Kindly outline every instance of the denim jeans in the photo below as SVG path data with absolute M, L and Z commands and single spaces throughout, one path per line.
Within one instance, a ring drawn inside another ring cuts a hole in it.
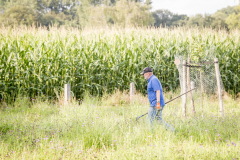
M 164 107 L 164 106 L 162 107 L 161 105 L 161 109 L 159 114 L 157 115 L 159 116 L 156 116 L 157 112 L 156 106 L 150 106 L 150 107 L 148 111 L 148 120 L 149 118 L 151 125 L 151 129 L 153 126 L 154 119 L 155 121 L 156 119 L 158 124 L 162 124 L 165 125 L 165 128 L 173 132 L 175 131 L 175 129 L 164 121 L 162 117 L 162 111 Z

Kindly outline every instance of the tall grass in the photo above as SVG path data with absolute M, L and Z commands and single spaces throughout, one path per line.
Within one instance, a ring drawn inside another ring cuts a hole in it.
M 3 159 L 105 159 L 217 159 L 235 159 L 240 158 L 240 136 L 239 123 L 240 119 L 239 100 L 234 100 L 228 97 L 224 96 L 225 112 L 225 117 L 218 119 L 218 102 L 213 98 L 205 97 L 203 117 L 201 110 L 200 103 L 196 103 L 196 117 L 181 118 L 181 114 L 180 99 L 174 101 L 165 106 L 163 114 L 166 121 L 176 128 L 176 134 L 165 130 L 164 126 L 154 124 L 153 133 L 145 117 L 136 122 L 135 118 L 148 110 L 148 102 L 147 98 L 140 95 L 137 96 L 135 102 L 130 104 L 126 94 L 117 91 L 114 95 L 105 95 L 101 100 L 91 96 L 85 96 L 83 103 L 80 105 L 74 101 L 67 106 L 61 105 L 61 101 L 54 104 L 44 101 L 36 99 L 34 103 L 30 103 L 27 98 L 19 98 L 12 104 L 1 103 L 0 118 L 0 158 Z M 169 93 L 165 95 L 167 101 L 176 94 Z M 119 104 L 117 97 L 122 97 L 123 103 Z M 189 116 L 191 112 L 189 108 L 188 113 Z M 116 98 L 116 101 L 109 101 Z
M 92 95 L 101 95 L 105 91 L 111 92 L 117 89 L 124 90 L 128 89 L 130 82 L 135 82 L 139 91 L 145 93 L 146 84 L 139 74 L 144 67 L 148 66 L 152 67 L 156 76 L 161 80 L 163 87 L 174 91 L 179 85 L 177 68 L 174 63 L 174 56 L 190 54 L 192 58 L 202 57 L 203 59 L 210 56 L 215 56 L 219 58 L 220 70 L 225 89 L 231 94 L 235 94 L 239 93 L 239 51 L 240 45 L 239 40 L 238 31 L 233 31 L 229 33 L 223 30 L 215 31 L 208 29 L 199 30 L 197 29 L 182 29 L 180 28 L 172 30 L 164 29 L 145 29 L 141 28 L 135 29 L 108 29 L 88 30 L 64 29 L 50 28 L 50 30 L 29 28 L 0 28 L 0 99 L 10 99 L 19 95 L 25 95 L 31 98 L 42 96 L 49 98 L 55 97 L 57 92 L 61 92 L 65 83 L 70 83 L 73 96 L 78 99 L 83 97 L 84 91 L 90 91 Z

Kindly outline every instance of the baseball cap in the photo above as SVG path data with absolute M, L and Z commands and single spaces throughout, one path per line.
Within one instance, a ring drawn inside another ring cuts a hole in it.
M 143 76 L 143 74 L 148 72 L 152 72 L 152 69 L 149 67 L 145 67 L 147 68 L 144 68 L 142 73 L 139 74 L 142 74 Z

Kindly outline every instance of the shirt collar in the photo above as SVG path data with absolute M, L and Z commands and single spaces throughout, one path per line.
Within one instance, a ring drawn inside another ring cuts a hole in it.
M 148 83 L 150 80 L 154 75 L 153 75 L 148 79 Z

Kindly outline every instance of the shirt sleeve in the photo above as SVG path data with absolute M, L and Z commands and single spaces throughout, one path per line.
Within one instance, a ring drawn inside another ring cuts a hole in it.
M 156 91 L 161 89 L 160 82 L 159 83 L 158 79 L 154 78 L 152 81 L 152 87 L 155 92 L 156 92 Z

